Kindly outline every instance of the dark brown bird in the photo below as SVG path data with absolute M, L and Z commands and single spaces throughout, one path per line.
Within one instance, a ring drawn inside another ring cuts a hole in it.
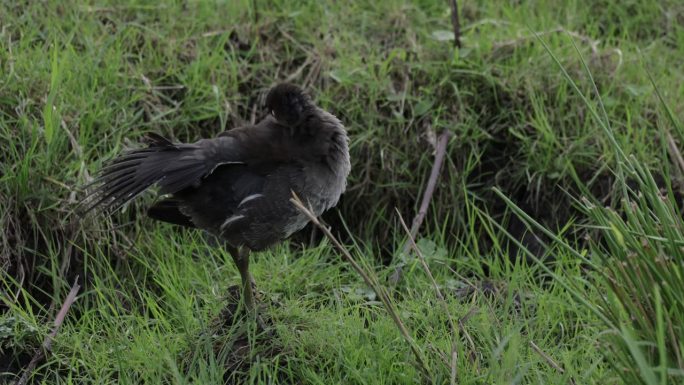
M 305 226 L 309 220 L 289 201 L 293 192 L 318 215 L 336 205 L 345 188 L 350 168 L 347 132 L 336 117 L 318 107 L 302 89 L 292 84 L 279 84 L 270 90 L 265 103 L 270 115 L 255 125 L 236 128 L 225 132 L 213 139 L 202 139 L 194 143 L 173 143 L 158 135 L 149 135 L 149 147 L 124 153 L 105 166 L 93 183 L 95 187 L 84 200 L 85 213 L 96 208 L 112 212 L 155 184 L 160 188 L 159 194 L 166 196 L 148 209 L 148 215 L 154 219 L 183 226 L 203 229 L 225 241 L 241 275 L 245 307 L 255 309 L 249 269 L 249 252 L 265 249 L 285 239 Z

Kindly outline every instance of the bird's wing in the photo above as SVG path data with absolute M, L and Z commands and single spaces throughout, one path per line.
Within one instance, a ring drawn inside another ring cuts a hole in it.
M 99 207 L 114 211 L 153 185 L 158 184 L 161 194 L 175 193 L 183 189 L 197 184 L 200 180 L 213 172 L 218 166 L 228 164 L 240 164 L 244 162 L 248 152 L 239 137 L 226 136 L 210 139 L 204 139 L 191 144 L 173 143 L 156 135 L 149 138 L 150 147 L 130 151 L 118 157 L 104 167 L 91 186 L 95 186 L 82 202 L 83 213 Z

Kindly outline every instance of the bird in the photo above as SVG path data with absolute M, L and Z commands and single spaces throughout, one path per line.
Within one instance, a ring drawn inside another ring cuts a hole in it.
M 265 100 L 265 108 L 270 113 L 256 124 L 240 126 L 223 132 L 214 137 L 201 139 L 193 143 L 175 143 L 157 134 L 147 133 L 146 147 L 127 151 L 105 164 L 87 188 L 82 204 L 82 213 L 97 212 L 112 213 L 153 186 L 157 186 L 159 199 L 147 210 L 147 215 L 156 220 L 190 228 L 201 229 L 217 237 L 229 252 L 241 276 L 242 301 L 248 311 L 255 310 L 255 300 L 249 268 L 250 255 L 278 244 L 306 226 L 309 220 L 290 200 L 295 193 L 317 217 L 336 205 L 345 189 L 351 168 L 347 130 L 337 117 L 317 105 L 308 93 L 298 86 L 290 83 L 280 83 L 270 89 Z

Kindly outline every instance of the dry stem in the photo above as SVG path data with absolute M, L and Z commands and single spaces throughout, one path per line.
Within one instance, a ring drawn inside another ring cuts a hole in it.
M 60 310 L 55 318 L 52 331 L 45 337 L 42 345 L 42 349 L 38 349 L 34 356 L 28 365 L 19 381 L 18 381 L 16 385 L 25 385 L 39 362 L 45 358 L 47 352 L 51 352 L 52 343 L 58 332 L 64 320 L 66 315 L 75 299 L 80 287 L 77 283 L 78 277 L 77 277 L 69 293 L 64 301 Z
M 365 271 L 352 256 L 348 250 L 344 247 L 330 231 L 327 227 L 322 224 L 318 219 L 303 203 L 294 192 L 291 201 L 303 214 L 307 216 L 312 223 L 321 230 L 324 234 L 333 244 L 344 258 L 361 277 L 364 281 L 375 293 L 380 300 L 402 335 L 405 340 L 409 345 L 418 363 L 418 367 L 428 380 L 431 378 L 428 366 L 421 350 L 416 343 L 401 319 L 395 306 L 391 300 L 387 292 L 379 283 L 378 279 Z

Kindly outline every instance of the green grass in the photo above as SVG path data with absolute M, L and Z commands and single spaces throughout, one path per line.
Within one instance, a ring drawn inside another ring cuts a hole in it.
M 200 234 L 153 222 L 141 215 L 153 197 L 149 193 L 110 219 L 91 218 L 81 221 L 72 213 L 83 186 L 104 162 L 152 131 L 186 141 L 212 135 L 260 116 L 263 93 L 276 82 L 287 79 L 309 88 L 320 104 L 340 117 L 350 131 L 353 168 L 348 191 L 339 206 L 324 217 L 368 270 L 384 285 L 398 264 L 405 264 L 403 280 L 389 292 L 399 314 L 426 359 L 431 383 L 450 383 L 450 338 L 456 338 L 456 375 L 459 384 L 682 383 L 682 249 L 681 186 L 683 175 L 666 135 L 671 134 L 676 148 L 684 139 L 682 124 L 684 8 L 678 1 L 540 1 L 528 3 L 460 1 L 464 48 L 455 51 L 450 40 L 449 3 L 440 0 L 360 2 L 258 0 L 258 22 L 251 0 L 225 2 L 1 3 L 0 11 L 0 153 L 0 363 L 0 380 L 14 381 L 39 347 L 77 275 L 82 288 L 46 359 L 39 364 L 32 378 L 43 383 L 220 383 L 225 379 L 239 383 L 395 384 L 420 382 L 422 374 L 409 348 L 379 300 L 330 245 L 308 229 L 288 243 L 256 256 L 251 266 L 274 330 L 261 336 L 246 319 L 224 326 L 227 288 L 240 280 L 230 257 Z M 451 317 L 462 323 L 454 336 L 430 281 L 413 256 L 400 255 L 405 239 L 395 207 L 407 221 L 414 216 L 433 161 L 431 139 L 445 129 L 452 133 L 447 160 L 418 243 L 444 295 Z

